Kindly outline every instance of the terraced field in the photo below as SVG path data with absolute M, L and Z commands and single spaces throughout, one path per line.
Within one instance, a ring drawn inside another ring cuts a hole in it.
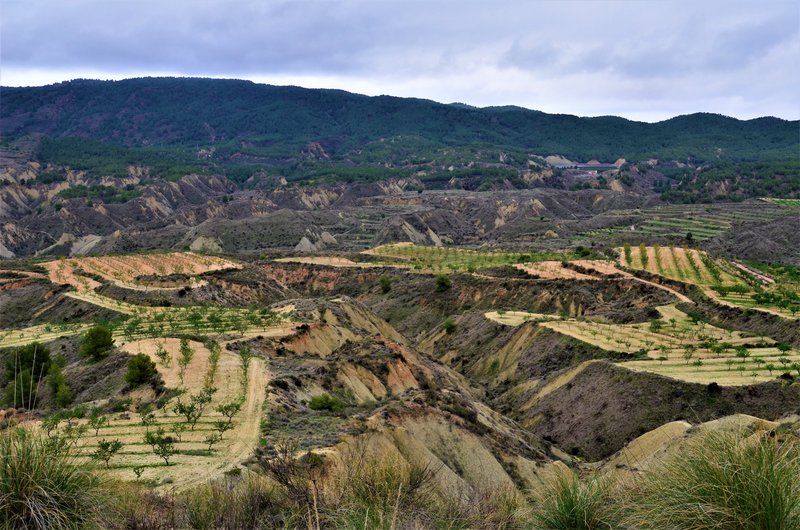
M 543 315 L 520 312 L 487 312 L 486 317 L 501 324 L 515 326 L 535 319 L 542 326 L 611 352 L 620 352 L 635 355 L 641 358 L 622 363 L 627 368 L 655 373 L 687 381 L 703 383 L 715 382 L 722 385 L 744 385 L 769 380 L 782 373 L 800 371 L 800 351 L 796 349 L 778 348 L 772 338 L 751 336 L 738 331 L 729 331 L 700 322 L 695 322 L 673 305 L 657 307 L 662 317 L 653 322 L 625 325 L 583 320 L 563 319 L 553 315 Z
M 190 252 L 161 253 L 74 258 L 53 261 L 42 264 L 48 271 L 51 282 L 71 285 L 80 291 L 95 289 L 101 284 L 91 276 L 99 276 L 107 281 L 129 289 L 154 288 L 136 280 L 143 276 L 164 276 L 177 275 L 194 276 L 207 272 L 241 267 L 241 265 L 231 260 L 213 256 L 206 256 Z M 184 284 L 169 285 L 165 288 L 182 288 Z
M 779 282 L 756 269 L 739 263 L 713 258 L 703 251 L 675 247 L 643 246 L 633 247 L 627 245 L 617 249 L 620 264 L 633 269 L 642 270 L 671 279 L 700 286 L 706 295 L 723 304 L 769 312 L 786 318 L 797 319 L 800 311 L 800 285 L 790 280 L 783 279 Z
M 781 206 L 796 207 L 800 207 L 800 199 L 780 198 L 762 198 L 763 201 Z
M 409 243 L 398 243 L 379 246 L 363 253 L 396 260 L 409 265 L 415 270 L 428 271 L 474 271 L 480 269 L 512 264 L 552 260 L 559 261 L 570 258 L 567 255 L 555 252 L 516 253 L 497 251 L 480 251 L 451 247 L 422 246 Z
M 641 246 L 635 247 L 627 247 L 618 248 L 619 262 L 623 265 L 633 269 L 642 270 L 676 280 L 702 286 L 730 286 L 741 285 L 745 283 L 732 266 L 722 260 L 713 259 L 704 252 L 699 250 L 677 247 Z
M 584 232 L 575 237 L 579 239 L 612 235 L 646 235 L 685 238 L 690 232 L 693 240 L 706 240 L 724 233 L 737 223 L 744 222 L 757 223 L 770 221 L 791 214 L 786 208 L 781 208 L 782 203 L 740 203 L 708 206 L 684 205 L 667 205 L 654 208 L 637 210 L 621 210 L 614 212 L 613 216 L 621 218 L 620 225 Z M 633 217 L 642 219 L 631 224 L 623 221 Z
M 104 417 L 109 421 L 95 431 L 92 426 L 75 440 L 82 455 L 88 459 L 96 452 L 101 441 L 119 440 L 123 448 L 109 460 L 109 474 L 130 481 L 135 478 L 134 467 L 143 473 L 141 479 L 155 486 L 181 488 L 201 483 L 233 467 L 249 456 L 259 439 L 262 405 L 265 398 L 267 376 L 263 360 L 255 357 L 246 362 L 239 356 L 219 347 L 215 356 L 203 343 L 189 342 L 193 357 L 181 378 L 178 360 L 180 344 L 177 339 L 147 339 L 126 344 L 124 350 L 132 354 L 145 353 L 156 363 L 167 387 L 181 389 L 184 393 L 168 401 L 162 409 L 148 415 L 148 411 L 110 414 Z M 193 424 L 174 410 L 177 402 L 189 403 L 192 395 L 198 395 L 205 388 L 215 389 L 209 401 L 203 405 L 203 412 Z M 167 456 L 167 461 L 156 453 L 144 437 L 147 432 L 157 433 L 161 428 L 170 439 L 174 454 Z M 237 403 L 241 410 L 234 414 L 231 421 L 217 409 L 224 404 Z M 77 420 L 75 429 L 62 424 L 52 435 L 75 433 L 88 420 Z M 169 353 L 171 361 L 168 367 L 155 353 L 160 348 Z
M 544 279 L 562 279 L 585 280 L 597 280 L 598 278 L 594 276 L 576 271 L 568 267 L 563 266 L 561 261 L 542 261 L 535 263 L 525 263 L 515 264 L 514 267 L 536 277 Z
M 51 282 L 71 285 L 77 290 L 68 292 L 64 295 L 118 313 L 124 317 L 108 324 L 116 338 L 130 342 L 139 338 L 172 336 L 189 333 L 250 335 L 293 326 L 288 321 L 289 308 L 285 311 L 273 311 L 266 308 L 250 309 L 199 306 L 191 307 L 162 307 L 140 306 L 99 294 L 94 290 L 102 285 L 96 277 L 127 287 L 140 288 L 135 279 L 144 274 L 155 276 L 174 274 L 193 274 L 241 266 L 233 261 L 189 253 L 165 253 L 163 254 L 119 256 L 62 260 L 45 263 Z M 14 347 L 37 341 L 47 341 L 84 332 L 91 325 L 76 323 L 54 323 L 26 328 L 0 330 L 0 347 Z M 178 283 L 174 288 L 189 287 L 192 283 Z M 94 277 L 86 276 L 88 267 Z

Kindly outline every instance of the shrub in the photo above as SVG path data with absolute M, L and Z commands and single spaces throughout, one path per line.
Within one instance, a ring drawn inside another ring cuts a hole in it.
M 314 397 L 309 402 L 309 408 L 313 410 L 328 410 L 333 412 L 337 412 L 343 410 L 344 404 L 341 400 L 328 394 L 322 394 Z
M 98 361 L 107 356 L 109 350 L 113 347 L 114 343 L 110 329 L 100 324 L 89 329 L 83 339 L 79 352 L 82 357 L 87 358 L 94 362 Z
M 273 483 L 265 477 L 255 474 L 248 474 L 244 479 L 230 478 L 212 482 L 186 492 L 179 496 L 177 500 L 178 510 L 186 527 L 193 528 L 269 529 L 295 527 L 285 500 Z
M 612 508 L 609 483 L 598 478 L 591 478 L 583 482 L 573 472 L 565 472 L 554 477 L 535 493 L 536 505 L 533 512 L 533 518 L 536 528 L 545 528 L 550 530 L 607 529 L 618 528 L 617 512 Z
M 444 323 L 443 327 L 444 331 L 448 334 L 452 334 L 455 330 L 457 326 L 455 322 L 451 319 L 447 319 Z
M 384 275 L 380 277 L 379 282 L 382 293 L 385 294 L 389 293 L 391 289 L 391 286 L 392 282 L 390 277 Z
M 451 287 L 451 282 L 448 276 L 444 274 L 438 274 L 436 277 L 436 292 L 443 292 L 449 290 Z
M 52 362 L 48 373 L 47 382 L 50 388 L 54 400 L 59 407 L 64 408 L 72 401 L 72 394 L 70 389 L 66 382 L 63 373 L 63 368 L 66 362 L 64 355 L 59 355 Z
M 157 374 L 156 365 L 145 353 L 140 353 L 128 359 L 127 368 L 127 372 L 125 376 L 125 380 L 132 388 L 149 382 Z
M 637 528 L 662 528 L 699 529 L 726 528 L 772 530 L 800 528 L 800 446 L 796 440 L 782 440 L 765 435 L 745 437 L 738 433 L 711 432 L 693 441 L 682 452 L 647 474 L 637 483 L 630 501 L 631 509 L 630 524 Z
M 37 401 L 38 383 L 43 376 L 48 374 L 51 365 L 49 349 L 37 342 L 35 342 L 11 351 L 7 353 L 5 357 L 6 373 L 9 380 L 3 399 L 6 406 L 21 406 L 29 409 L 34 408 Z
M 101 515 L 107 500 L 99 478 L 85 462 L 77 462 L 66 446 L 48 443 L 46 439 L 18 427 L 1 435 L 0 440 L 0 528 L 11 529 L 61 529 L 96 528 L 101 526 Z

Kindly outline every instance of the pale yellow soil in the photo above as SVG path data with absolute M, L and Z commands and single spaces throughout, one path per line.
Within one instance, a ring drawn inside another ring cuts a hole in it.
M 13 347 L 21 346 L 36 341 L 44 343 L 49 342 L 63 336 L 68 336 L 84 332 L 92 325 L 90 324 L 71 324 L 69 325 L 41 325 L 10 330 L 0 330 L 0 348 Z
M 211 271 L 234 268 L 241 268 L 240 264 L 231 260 L 210 256 L 204 256 L 190 252 L 176 252 L 152 254 L 72 258 L 52 261 L 42 264 L 48 271 L 50 280 L 54 283 L 67 284 L 71 285 L 80 291 L 95 289 L 101 285 L 95 280 L 81 275 L 75 271 L 79 268 L 89 273 L 101 276 L 108 281 L 127 288 L 133 288 L 137 277 L 145 275 L 165 276 L 173 274 L 195 275 Z M 149 289 L 159 289 L 157 286 Z
M 543 279 L 565 279 L 588 280 L 597 280 L 596 277 L 577 272 L 573 270 L 562 266 L 560 261 L 542 261 L 542 262 L 515 264 L 514 267 L 526 273 L 534 275 Z
M 578 260 L 573 263 L 596 271 L 599 273 L 607 275 L 617 274 L 637 282 L 652 286 L 667 292 L 684 302 L 693 303 L 691 299 L 684 295 L 668 287 L 636 277 L 629 273 L 616 267 L 612 262 L 597 260 Z M 662 250 L 662 255 L 666 254 L 663 248 Z M 668 254 L 668 249 L 666 253 Z
M 630 470 L 639 470 L 648 469 L 659 461 L 657 456 L 673 443 L 684 435 L 691 428 L 691 424 L 685 421 L 674 421 L 663 425 L 638 437 L 617 453 L 603 465 L 604 474 L 611 474 L 626 473 Z
M 511 326 L 517 326 L 529 321 L 544 320 L 550 320 L 560 318 L 554 315 L 550 315 L 520 311 L 506 311 L 501 314 L 496 311 L 484 313 L 484 316 L 488 319 L 501 324 Z
M 600 361 L 593 360 L 584 362 L 570 369 L 559 375 L 550 381 L 540 389 L 523 404 L 520 408 L 521 412 L 533 407 L 540 400 L 554 391 L 570 382 L 589 365 Z
M 386 267 L 407 268 L 407 265 L 386 263 L 368 262 L 357 262 L 346 258 L 329 256 L 309 256 L 305 257 L 294 257 L 280 258 L 273 261 L 279 262 L 288 262 L 346 268 L 382 268 Z
M 726 353 L 719 356 L 709 351 L 698 350 L 688 362 L 679 355 L 670 355 L 669 360 L 662 362 L 654 360 L 641 360 L 626 362 L 621 365 L 632 370 L 646 371 L 679 379 L 686 381 L 707 384 L 713 382 L 721 385 L 736 386 L 762 382 L 771 380 L 786 371 L 796 372 L 790 368 L 792 362 L 800 362 L 800 351 L 794 350 L 786 358 L 790 363 L 786 366 L 779 362 L 781 357 L 777 348 L 768 348 L 750 348 L 751 357 L 743 363 L 731 353 Z M 764 367 L 770 363 L 776 366 L 772 374 Z M 703 365 L 699 367 L 691 365 L 697 359 L 702 360 Z M 760 366 L 755 361 L 756 357 L 764 361 Z M 733 364 L 728 364 L 727 360 L 733 360 Z M 744 372 L 738 369 L 744 367 Z
M 242 386 L 242 371 L 239 356 L 223 348 L 212 385 L 218 389 L 194 431 L 187 430 L 181 434 L 181 441 L 175 445 L 178 450 L 206 450 L 208 445 L 202 440 L 213 431 L 213 422 L 225 419 L 214 410 L 219 404 L 243 398 L 242 411 L 234 417 L 234 428 L 225 433 L 222 441 L 215 445 L 213 455 L 175 455 L 170 459 L 171 465 L 166 467 L 160 458 L 153 454 L 150 446 L 142 444 L 146 428 L 141 425 L 138 413 L 130 413 L 131 419 L 120 419 L 118 414 L 111 415 L 111 426 L 100 429 L 99 436 L 95 436 L 93 430 L 85 437 L 81 450 L 83 454 L 91 454 L 100 439 L 118 439 L 125 444 L 122 451 L 112 458 L 109 474 L 127 480 L 135 479 L 130 467 L 114 469 L 114 466 L 149 465 L 142 478 L 172 481 L 163 487 L 180 489 L 202 483 L 238 465 L 249 457 L 258 442 L 268 375 L 262 358 L 252 358 L 249 368 L 246 388 Z M 124 349 L 132 353 L 142 352 L 153 358 L 168 387 L 179 387 L 178 367 L 177 363 L 179 340 L 167 338 L 165 348 L 175 355 L 170 368 L 163 367 L 154 355 L 158 343 L 163 341 L 147 339 L 125 345 Z M 195 354 L 186 371 L 185 386 L 189 393 L 196 393 L 203 387 L 208 369 L 209 352 L 201 343 L 190 342 Z M 156 412 L 157 425 L 149 428 L 155 429 L 162 425 L 168 433 L 184 420 L 172 411 L 177 399 L 173 399 L 160 411 Z
M 774 284 L 776 280 L 764 274 L 747 267 L 741 263 L 734 261 L 729 262 L 738 269 L 742 271 L 746 274 L 755 277 L 763 283 L 767 285 Z

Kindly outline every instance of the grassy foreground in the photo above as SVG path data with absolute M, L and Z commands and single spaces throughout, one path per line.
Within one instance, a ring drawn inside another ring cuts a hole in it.
M 536 528 L 559 529 L 642 528 L 704 529 L 725 528 L 780 530 L 800 527 L 800 446 L 792 435 L 713 432 L 697 435 L 676 455 L 625 483 L 613 483 L 598 476 L 582 479 L 566 468 L 531 496 L 512 491 L 440 491 L 435 482 L 436 469 L 412 465 L 401 459 L 370 457 L 357 442 L 342 452 L 341 457 L 325 461 L 313 454 L 298 458 L 293 447 L 276 448 L 260 461 L 260 470 L 198 486 L 180 494 L 155 494 L 140 483 L 104 482 L 96 471 L 73 460 L 67 447 L 51 444 L 29 432 L 17 428 L 3 433 L 0 443 L 0 528 L 129 528 L 150 529 L 183 528 L 449 528 Z

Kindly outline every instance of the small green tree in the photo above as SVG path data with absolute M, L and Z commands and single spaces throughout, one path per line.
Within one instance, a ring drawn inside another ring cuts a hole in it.
M 181 385 L 184 383 L 185 371 L 187 367 L 193 359 L 194 351 L 189 344 L 188 338 L 181 338 L 180 341 L 178 365 L 179 365 L 179 377 Z
M 204 441 L 208 446 L 208 450 L 211 451 L 213 446 L 214 445 L 222 440 L 222 435 L 219 433 L 210 433 L 205 437 Z
M 119 452 L 124 445 L 117 439 L 109 441 L 104 439 L 99 442 L 96 451 L 92 454 L 92 458 L 105 462 L 105 467 L 108 468 L 110 459 L 118 452 Z
M 766 365 L 766 369 L 769 371 L 770 375 L 771 377 L 773 373 L 773 371 L 777 368 L 775 364 L 773 363 L 769 363 L 767 364 Z
M 45 432 L 48 438 L 51 438 L 51 433 L 57 429 L 61 421 L 60 415 L 54 414 L 44 419 L 41 423 L 41 427 Z
M 328 394 L 322 394 L 315 396 L 310 400 L 308 405 L 311 410 L 328 410 L 334 412 L 340 411 L 344 409 L 344 403 L 339 399 Z
M 79 352 L 80 356 L 88 359 L 94 363 L 106 357 L 114 344 L 111 330 L 107 327 L 102 325 L 96 325 L 87 331 L 82 341 Z
M 161 343 L 157 347 L 155 354 L 162 366 L 166 368 L 170 368 L 172 358 L 170 354 L 164 347 Z
M 448 319 L 444 322 L 443 327 L 444 331 L 448 334 L 452 334 L 455 330 L 457 326 L 455 322 L 451 319 Z
M 6 354 L 5 358 L 6 372 L 8 379 L 4 399 L 6 405 L 28 408 L 34 408 L 37 402 L 38 386 L 39 381 L 47 374 L 51 364 L 49 349 L 38 342 L 34 342 L 11 351 Z
M 648 266 L 648 261 L 649 261 L 647 252 L 647 248 L 643 242 L 639 246 L 639 252 L 640 258 L 642 265 L 643 270 L 647 270 Z
M 452 285 L 450 280 L 448 276 L 444 274 L 437 274 L 435 282 L 437 292 L 444 292 L 450 289 Z
M 218 431 L 221 438 L 225 431 L 232 429 L 233 425 L 229 422 L 224 420 L 219 420 L 214 423 L 214 430 Z
M 176 414 L 186 417 L 186 421 L 190 426 L 192 431 L 194 431 L 196 422 L 200 419 L 201 413 L 194 402 L 186 403 L 179 401 L 173 409 Z
M 247 345 L 243 345 L 238 351 L 240 359 L 242 371 L 242 383 L 246 386 L 247 381 L 248 377 L 249 367 L 251 361 L 254 355 L 251 349 Z
M 233 421 L 233 417 L 241 411 L 242 405 L 241 401 L 237 400 L 219 405 L 215 410 L 227 418 L 230 425 Z
M 133 356 L 128 360 L 127 367 L 127 372 L 125 376 L 125 381 L 132 387 L 136 387 L 149 382 L 153 379 L 157 373 L 156 365 L 145 353 L 140 353 Z
M 392 279 L 388 276 L 384 275 L 379 278 L 379 283 L 382 293 L 385 294 L 389 293 L 391 291 Z
M 151 446 L 154 453 L 165 461 L 165 465 L 169 466 L 169 459 L 175 454 L 174 439 L 170 436 L 166 436 L 164 429 L 160 427 L 157 431 L 149 431 L 145 434 L 144 439 L 145 443 Z
M 95 431 L 95 436 L 99 436 L 99 431 L 102 427 L 106 426 L 109 422 L 107 417 L 101 414 L 99 409 L 96 408 L 91 411 L 90 416 L 88 421 L 88 425 Z

